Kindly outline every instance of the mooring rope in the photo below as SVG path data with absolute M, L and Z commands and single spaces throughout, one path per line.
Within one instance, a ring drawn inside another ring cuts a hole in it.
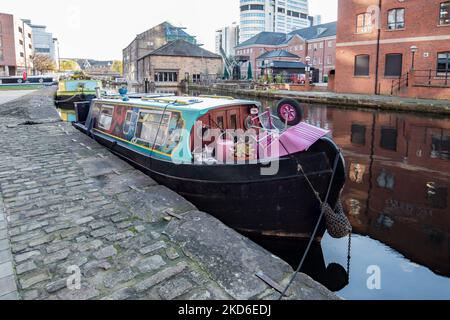
M 75 98 L 76 97 L 80 96 L 80 94 L 77 94 L 65 100 L 56 100 L 56 103 L 64 103 L 69 102 Z
M 292 285 L 303 266 L 303 265 L 310 250 L 319 228 L 321 222 L 325 213 L 325 205 L 328 201 L 330 195 L 334 180 L 339 160 L 341 153 L 340 149 L 336 156 L 333 169 L 332 175 L 325 200 L 322 202 L 317 192 L 313 187 L 312 183 L 310 182 L 308 177 L 304 173 L 303 169 L 300 165 L 300 167 L 306 179 L 312 188 L 312 190 L 318 197 L 321 207 L 321 213 L 317 223 L 312 234 L 309 242 L 305 252 L 299 265 L 297 269 L 294 273 L 289 283 L 281 294 L 279 300 L 283 299 L 289 289 Z

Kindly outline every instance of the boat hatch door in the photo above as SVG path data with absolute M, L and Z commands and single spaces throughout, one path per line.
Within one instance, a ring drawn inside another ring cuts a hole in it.
M 240 118 L 239 111 L 237 110 L 229 110 L 231 111 L 227 111 L 227 122 L 228 122 L 226 126 L 227 129 L 236 130 L 241 128 L 240 122 Z

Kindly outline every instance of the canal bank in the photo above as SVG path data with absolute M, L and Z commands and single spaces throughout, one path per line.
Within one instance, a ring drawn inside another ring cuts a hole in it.
M 188 90 L 196 90 L 213 94 L 225 94 L 251 97 L 261 99 L 280 99 L 288 97 L 293 98 L 303 103 L 322 104 L 329 104 L 346 108 L 364 108 L 380 110 L 403 112 L 410 112 L 425 113 L 443 115 L 450 115 L 450 102 L 446 100 L 438 100 L 416 99 L 386 96 L 365 95 L 355 94 L 338 94 L 330 92 L 308 92 L 280 90 L 261 90 L 243 89 L 233 86 L 225 86 L 218 84 L 214 84 L 208 87 L 190 84 Z
M 346 160 L 347 180 L 342 197 L 344 208 L 352 224 L 354 232 L 351 243 L 351 259 L 347 258 L 349 244 L 347 239 L 336 240 L 326 234 L 321 243 L 310 251 L 302 271 L 347 300 L 359 299 L 450 299 L 450 261 L 448 257 L 450 238 L 450 222 L 448 213 L 450 194 L 450 122 L 448 117 L 436 114 L 396 112 L 362 108 L 344 108 L 340 106 L 302 103 L 304 122 L 332 131 L 333 138 L 342 149 Z M 294 250 L 278 243 L 258 243 L 295 267 L 301 257 L 301 250 Z M 367 286 L 367 269 L 377 265 L 382 271 L 382 290 L 369 290 Z M 277 100 L 260 97 L 261 104 L 275 113 Z M 205 91 L 189 91 L 193 95 L 205 94 Z M 248 95 L 235 98 L 249 99 Z M 303 244 L 295 243 L 296 248 Z M 345 279 L 351 279 L 346 284 Z
M 113 155 L 94 141 L 77 131 L 69 124 L 60 121 L 53 103 L 54 90 L 46 89 L 0 106 L 0 228 L 5 236 L 1 241 L 0 264 L 0 292 L 0 299 L 167 299 L 274 299 L 279 295 L 255 274 L 262 273 L 279 285 L 286 285 L 293 273 L 292 267 L 207 214 L 200 212 L 191 204 L 173 192 L 155 182 Z M 288 299 L 300 300 L 315 299 L 339 299 L 308 276 L 301 274 L 290 290 Z M 67 282 L 76 285 L 80 280 L 80 288 L 67 287 Z

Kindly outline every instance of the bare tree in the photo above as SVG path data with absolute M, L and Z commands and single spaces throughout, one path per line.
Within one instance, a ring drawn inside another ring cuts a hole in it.
M 43 74 L 41 73 L 51 72 L 56 70 L 56 66 L 55 63 L 49 56 L 41 54 L 35 54 L 32 58 L 34 68 L 38 73 Z

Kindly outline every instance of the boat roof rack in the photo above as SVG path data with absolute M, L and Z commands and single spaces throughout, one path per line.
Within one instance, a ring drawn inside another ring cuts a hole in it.
M 151 101 L 165 103 L 170 103 L 178 105 L 190 105 L 202 102 L 201 100 L 195 99 L 184 100 L 177 98 L 178 99 L 173 99 L 161 97 L 142 97 L 142 99 L 140 100 L 147 101 Z
M 220 99 L 231 100 L 235 100 L 235 98 L 230 96 L 226 96 L 210 95 L 202 95 L 198 96 L 201 98 L 205 98 Z

